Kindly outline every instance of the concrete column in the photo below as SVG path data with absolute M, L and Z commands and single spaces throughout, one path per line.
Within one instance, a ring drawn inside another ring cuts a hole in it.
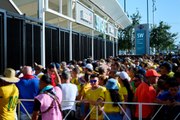
M 42 21 L 41 32 L 41 65 L 45 67 L 45 0 L 39 0 L 39 3 L 38 10 L 39 8 L 38 12 L 38 16 L 41 21 Z
M 94 58 L 94 30 L 91 31 L 92 41 L 92 56 L 91 54 L 93 60 Z
M 118 38 L 115 38 L 116 42 L 116 55 L 115 56 L 119 55 L 118 54 Z
M 68 27 L 70 31 L 69 38 L 69 59 L 72 60 L 72 22 L 70 21 L 68 21 Z M 72 0 L 68 0 L 68 5 L 67 9 L 68 13 L 68 16 L 72 18 Z
M 105 53 L 104 51 L 105 60 L 107 57 L 107 51 L 106 47 L 107 49 L 106 44 L 106 40 L 107 42 L 106 38 L 106 34 L 103 34 L 103 39 L 105 40 L 104 43 L 105 41 L 104 47 Z
M 115 46 L 115 42 L 114 38 L 111 37 L 111 39 L 113 42 L 113 58 L 115 55 L 115 49 L 114 51 Z

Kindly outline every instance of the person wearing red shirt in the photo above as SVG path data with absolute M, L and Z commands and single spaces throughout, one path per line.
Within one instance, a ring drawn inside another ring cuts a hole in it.
M 154 69 L 151 69 L 147 70 L 145 75 L 146 77 L 145 81 L 140 84 L 137 88 L 135 94 L 135 99 L 134 97 L 135 102 L 146 103 L 151 103 L 155 102 L 156 96 L 156 91 L 153 86 L 153 84 L 157 83 L 157 81 L 160 76 L 160 74 L 158 74 Z M 152 118 L 153 110 L 153 106 L 151 105 L 142 105 L 142 117 L 143 120 L 150 120 L 151 116 Z M 141 117 L 140 115 L 139 117 L 139 107 L 137 104 L 135 111 L 135 118 L 137 118 Z

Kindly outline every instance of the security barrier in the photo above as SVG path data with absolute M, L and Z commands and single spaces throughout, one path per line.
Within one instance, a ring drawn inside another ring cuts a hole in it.
M 126 105 L 138 105 L 139 107 L 139 120 L 142 120 L 142 105 L 149 105 L 156 106 L 160 106 L 154 114 L 151 119 L 152 120 L 153 120 L 162 108 L 162 107 L 166 105 L 162 104 L 152 103 L 147 103 L 131 102 L 119 102 L 117 103 L 119 107 L 127 118 L 129 120 L 131 120 L 130 116 L 128 116 L 128 115 L 122 106 L 123 104 Z M 19 99 L 18 104 L 18 120 L 20 120 L 20 106 L 22 106 L 22 107 L 25 111 L 30 120 L 31 120 L 31 116 L 26 109 L 22 103 L 23 102 L 31 102 L 35 100 L 32 99 Z M 91 110 L 89 112 L 85 117 L 84 120 L 88 120 L 87 119 L 90 115 L 93 110 L 96 109 L 96 120 L 98 120 L 98 106 L 93 106 Z M 73 105 L 76 105 L 78 103 L 83 103 L 83 101 L 62 101 L 65 102 L 72 102 L 76 103 Z M 175 118 L 171 119 L 174 120 L 178 120 L 180 116 L 180 113 L 178 113 Z M 109 120 L 110 120 L 105 112 L 105 111 L 102 110 L 103 115 Z M 64 118 L 63 120 L 66 120 L 67 116 L 69 115 L 72 109 L 71 109 Z M 113 102 L 102 102 L 108 104 L 113 104 Z
M 33 99 L 19 99 L 18 102 L 18 113 L 17 117 L 18 115 L 18 120 L 20 120 L 20 106 L 22 106 L 22 107 L 25 111 L 30 120 L 31 120 L 31 116 L 26 109 L 22 102 L 33 102 L 35 100 Z
M 14 13 L 9 12 L 0 8 L 0 46 L 0 72 L 2 75 L 4 70 L 8 65 L 17 70 L 18 70 L 20 65 L 31 65 L 35 63 L 33 62 L 41 63 L 41 51 L 40 49 L 42 45 L 41 42 L 41 37 L 42 39 L 41 32 L 42 23 L 40 20 L 23 15 L 19 15 Z M 103 39 L 97 36 L 93 36 L 75 31 L 72 31 L 72 59 L 70 59 L 70 42 L 69 38 L 70 34 L 70 30 L 63 28 L 50 24 L 46 24 L 46 28 L 45 32 L 46 32 L 45 39 L 46 47 L 45 53 L 46 57 L 45 59 L 46 63 L 46 66 L 53 61 L 68 61 L 73 59 L 78 61 L 87 58 L 93 54 L 95 60 L 108 57 L 109 56 L 113 56 L 113 51 L 116 50 L 117 42 L 113 42 L 113 40 Z M 99 47 L 94 47 L 94 51 L 91 46 L 97 46 Z M 92 40 L 94 41 L 92 45 Z M 6 48 L 11 48 L 10 50 Z M 56 47 L 51 47 L 54 46 Z

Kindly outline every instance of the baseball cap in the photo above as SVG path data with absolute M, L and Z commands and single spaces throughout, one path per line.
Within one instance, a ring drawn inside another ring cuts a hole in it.
M 148 77 L 159 77 L 162 76 L 158 73 L 157 72 L 157 71 L 153 69 L 149 69 L 148 71 L 147 69 L 145 76 Z
M 93 71 L 93 67 L 92 64 L 88 63 L 89 64 L 86 64 L 85 68 L 89 69 L 89 70 Z
M 121 72 L 116 72 L 117 77 L 118 76 L 123 80 L 127 79 L 129 82 L 131 79 L 127 73 L 128 72 L 123 71 Z

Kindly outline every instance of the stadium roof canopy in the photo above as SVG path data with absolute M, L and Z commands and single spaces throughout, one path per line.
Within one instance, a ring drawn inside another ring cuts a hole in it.
M 120 25 L 122 29 L 123 29 L 130 25 L 131 23 L 131 22 L 127 16 L 122 9 L 120 5 L 117 1 L 118 0 L 89 0 L 92 2 L 96 5 L 102 10 L 110 17 L 113 19 L 116 24 Z
M 48 23 L 50 23 L 61 27 L 68 28 L 68 20 L 73 21 L 72 28 L 73 30 L 84 33 L 89 34 L 91 34 L 91 28 L 86 27 L 86 26 L 76 23 L 76 4 L 74 4 L 78 1 L 84 4 L 85 6 L 93 11 L 93 13 L 97 14 L 103 18 L 104 19 L 113 24 L 116 28 L 120 28 L 123 29 L 130 25 L 132 23 L 122 9 L 120 5 L 117 1 L 118 0 L 71 0 L 72 2 L 71 6 L 72 10 L 72 14 L 70 17 L 68 9 L 69 7 L 68 1 L 70 0 L 46 0 L 44 1 L 48 1 L 48 7 L 52 10 L 57 12 L 58 13 L 56 14 L 52 14 L 52 12 L 51 11 L 47 11 L 45 15 L 45 21 Z M 38 1 L 43 1 L 41 0 L 5 0 L 3 1 L 7 1 L 3 3 L 7 5 L 5 5 L 6 7 L 4 8 L 2 4 L 1 3 L 0 7 L 5 9 L 10 11 L 17 12 L 22 15 L 24 15 L 32 17 L 36 19 L 38 19 L 39 11 L 39 6 Z M 97 34 L 100 32 L 95 31 L 95 34 Z M 60 16 L 58 16 L 59 14 L 60 12 Z

